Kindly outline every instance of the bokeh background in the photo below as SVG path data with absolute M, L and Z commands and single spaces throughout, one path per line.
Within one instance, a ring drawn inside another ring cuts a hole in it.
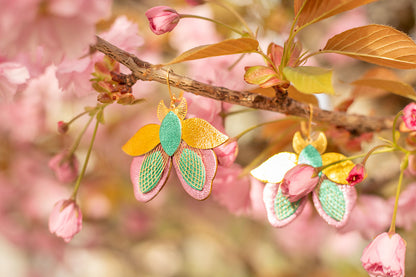
M 312 205 L 308 205 L 297 220 L 285 228 L 275 229 L 268 223 L 261 199 L 263 185 L 249 177 L 247 172 L 271 155 L 280 151 L 292 151 L 290 144 L 293 133 L 299 128 L 299 121 L 272 124 L 248 133 L 239 140 L 239 153 L 233 166 L 219 168 L 211 197 L 201 202 L 194 200 L 183 191 L 174 173 L 158 196 L 147 204 L 135 200 L 129 174 L 130 158 L 121 151 L 121 146 L 143 125 L 156 122 L 156 105 L 162 99 L 168 102 L 169 96 L 166 85 L 139 81 L 133 88 L 133 95 L 146 101 L 130 106 L 114 104 L 105 109 L 105 124 L 100 126 L 86 174 L 80 188 L 78 202 L 83 212 L 83 230 L 68 244 L 48 232 L 48 217 L 54 203 L 71 195 L 73 183 L 60 183 L 47 164 L 52 157 L 70 147 L 88 119 L 86 115 L 72 124 L 67 134 L 59 134 L 56 129 L 58 120 L 68 121 L 89 106 L 95 106 L 97 95 L 88 85 L 89 71 L 79 83 L 75 72 L 66 78 L 72 85 L 62 86 L 65 66 L 56 62 L 54 67 L 44 66 L 35 60 L 38 74 L 13 96 L 0 102 L 0 276 L 29 277 L 150 276 L 317 276 L 322 277 L 367 276 L 359 261 L 363 249 L 374 236 L 388 229 L 393 206 L 392 201 L 399 171 L 400 155 L 387 154 L 369 159 L 369 177 L 358 187 L 359 199 L 349 225 L 340 231 L 330 227 L 318 216 Z M 183 13 L 207 16 L 237 27 L 239 23 L 224 8 L 214 4 L 192 6 L 184 1 L 155 1 L 113 0 L 110 16 L 98 22 L 96 32 L 116 45 L 151 63 L 164 63 L 184 51 L 202 44 L 213 43 L 234 35 L 226 29 L 197 19 L 183 19 L 171 33 L 159 37 L 150 32 L 144 12 L 149 8 L 158 5 L 168 5 Z M 371 23 L 388 24 L 416 38 L 416 5 L 413 0 L 382 0 L 323 21 L 307 28 L 299 36 L 304 49 L 316 50 L 323 47 L 328 38 L 346 29 Z M 337 92 L 334 98 L 319 97 L 321 107 L 331 109 L 346 101 L 353 101 L 348 111 L 370 115 L 395 115 L 409 100 L 385 92 L 353 87 L 349 83 L 366 73 L 373 66 L 352 59 L 334 55 L 313 58 L 311 64 L 335 68 L 334 84 Z M 293 14 L 293 2 L 288 0 L 230 0 L 226 2 L 240 13 L 254 30 L 258 29 L 259 39 L 264 50 L 270 42 L 282 45 L 288 32 Z M 284 116 L 269 112 L 248 110 L 186 94 L 189 104 L 189 115 L 208 119 L 232 137 L 257 124 Z M 248 55 L 231 70 L 226 69 L 238 61 L 236 56 L 213 58 L 171 66 L 175 72 L 203 81 L 236 89 L 249 89 L 243 80 L 244 66 L 262 64 L 260 56 Z M 398 216 L 398 231 L 407 242 L 407 276 L 416 276 L 416 256 L 414 222 L 416 218 L 416 193 L 413 173 L 407 171 L 403 204 Z M 377 143 L 377 136 L 390 137 L 390 132 L 356 137 L 335 128 L 325 127 L 329 142 L 328 150 L 350 155 L 364 152 Z M 84 136 L 76 153 L 81 165 L 86 154 L 92 131 L 91 127 Z M 414 86 L 416 82 L 415 71 L 388 71 L 398 78 Z M 222 119 L 220 112 L 236 112 Z M 6 61 L 5 54 L 0 53 L 0 61 Z

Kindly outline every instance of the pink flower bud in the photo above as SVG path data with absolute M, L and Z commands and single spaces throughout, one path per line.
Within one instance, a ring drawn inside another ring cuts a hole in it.
M 354 186 L 359 183 L 363 181 L 366 177 L 367 173 L 365 168 L 362 164 L 358 164 L 354 166 L 349 173 L 348 178 L 347 176 L 346 181 L 350 184 L 348 185 Z
M 155 34 L 160 35 L 173 30 L 178 23 L 180 19 L 180 15 L 173 9 L 167 6 L 157 6 L 147 10 L 145 14 L 149 21 L 150 28 Z
M 82 227 L 82 215 L 81 211 L 79 207 L 74 200 L 71 199 L 67 200 L 61 200 L 56 203 L 50 215 L 49 220 L 49 229 L 51 233 L 59 237 L 63 238 L 65 242 L 69 242 L 77 233 L 81 231 Z
M 69 126 L 66 122 L 62 121 L 59 121 L 57 124 L 57 129 L 60 134 L 64 134 L 68 131 L 69 127 Z
M 405 125 L 408 129 L 415 131 L 416 129 L 416 103 L 413 103 L 413 102 L 409 104 L 403 109 L 403 113 L 402 118 Z
M 284 177 L 280 185 L 281 190 L 283 195 L 288 197 L 290 202 L 295 202 L 305 196 L 313 190 L 319 182 L 320 178 L 317 173 L 314 167 L 307 165 L 303 164 L 299 164 L 294 167 L 287 172 Z
M 405 273 L 405 262 L 406 242 L 402 239 L 400 235 L 396 233 L 391 235 L 391 234 L 384 232 L 376 237 L 364 250 L 361 259 L 362 264 L 364 268 L 369 274 L 371 276 L 390 276 L 403 277 Z
M 237 156 L 238 152 L 238 146 L 237 141 L 233 139 L 213 149 L 217 157 L 219 164 L 219 165 L 227 167 L 231 166 L 234 162 Z
M 65 151 L 56 155 L 52 158 L 51 159 L 48 164 L 50 168 L 54 171 L 57 178 L 60 182 L 69 183 L 69 182 L 73 182 L 77 178 L 79 165 L 76 156 L 72 154 L 72 155 L 68 156 L 68 153 Z

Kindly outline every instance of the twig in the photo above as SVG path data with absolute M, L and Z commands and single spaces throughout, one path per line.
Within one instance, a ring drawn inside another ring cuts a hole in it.
M 297 101 L 289 97 L 278 99 L 274 97 L 268 97 L 255 93 L 247 91 L 237 91 L 221 87 L 214 86 L 191 79 L 187 77 L 176 74 L 170 70 L 169 77 L 169 81 L 170 85 L 195 94 L 214 99 L 251 108 L 272 111 L 302 117 L 307 119 L 310 117 L 308 104 Z M 370 132 L 376 132 L 387 129 L 391 129 L 393 125 L 393 117 L 376 117 L 352 114 L 348 114 L 343 112 L 322 110 L 315 106 L 313 116 L 313 122 L 328 123 L 347 130 L 355 134 L 360 134 Z M 166 85 L 167 70 L 144 61 L 129 53 L 117 47 L 97 36 L 97 43 L 92 47 L 129 68 L 132 72 L 132 76 L 138 80 L 147 81 L 155 81 Z

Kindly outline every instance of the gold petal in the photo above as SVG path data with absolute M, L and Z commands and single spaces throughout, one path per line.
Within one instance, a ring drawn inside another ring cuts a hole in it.
M 310 144 L 316 148 L 318 152 L 322 154 L 326 150 L 327 144 L 327 140 L 325 135 L 322 131 L 317 134 L 313 134 L 312 137 L 311 141 L 305 140 L 302 136 L 300 132 L 298 132 L 300 131 L 296 132 L 293 138 L 292 145 L 293 148 L 296 153 L 300 153 L 306 146 Z
M 160 125 L 154 124 L 148 124 L 143 127 L 137 131 L 135 135 L 132 136 L 122 148 L 125 153 L 132 156 L 139 156 L 144 154 L 148 152 L 154 148 L 160 143 L 159 134 Z
M 190 118 L 183 121 L 182 128 L 182 138 L 189 146 L 200 149 L 209 149 L 214 148 L 220 145 L 228 140 L 228 136 L 222 133 L 205 120 L 200 118 Z
M 280 183 L 283 179 L 283 178 L 287 171 L 294 167 L 297 163 L 298 157 L 295 153 L 285 152 L 281 152 L 271 157 L 259 166 L 251 171 L 251 175 L 257 179 L 263 182 L 272 183 Z
M 184 120 L 187 113 L 187 103 L 186 99 L 182 97 L 181 101 L 177 107 L 175 107 L 174 112 L 178 117 L 180 120 Z
M 346 161 L 340 162 L 333 165 L 323 170 L 323 173 L 332 181 L 339 184 L 343 184 L 345 185 L 349 183 L 346 180 L 351 170 L 355 165 L 352 161 L 348 160 Z M 322 157 L 323 166 L 324 166 L 334 162 L 342 160 L 346 158 L 345 156 L 339 153 L 326 153 L 322 155 Z
M 160 122 L 162 122 L 165 117 L 169 112 L 170 110 L 165 106 L 167 105 L 165 105 L 163 100 L 161 100 L 158 105 L 157 110 L 157 116 Z

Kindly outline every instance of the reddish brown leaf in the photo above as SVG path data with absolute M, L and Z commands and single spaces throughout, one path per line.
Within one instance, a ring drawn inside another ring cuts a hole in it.
M 327 53 L 336 53 L 349 56 L 367 62 L 399 69 L 411 69 L 416 68 L 416 44 L 411 38 L 404 33 L 388 26 L 374 24 L 347 30 L 329 39 L 323 50 Z
M 391 80 L 381 79 L 362 79 L 352 82 L 353 86 L 354 85 L 366 86 L 376 88 L 382 89 L 401 96 L 406 97 L 415 101 L 416 101 L 416 93 L 413 88 L 409 85 L 403 82 Z
M 366 79 L 379 79 L 395 81 L 401 81 L 395 72 L 389 69 L 381 67 L 376 67 L 367 71 L 359 80 Z M 357 85 L 354 89 L 350 95 L 354 98 L 358 97 L 373 98 L 377 98 L 389 93 L 385 88 L 378 88 L 367 86 Z
M 295 0 L 294 4 L 294 8 L 295 14 L 297 14 L 305 1 L 307 1 L 299 16 L 297 24 L 300 27 L 311 24 L 324 19 L 351 9 L 373 2 L 378 0 Z

